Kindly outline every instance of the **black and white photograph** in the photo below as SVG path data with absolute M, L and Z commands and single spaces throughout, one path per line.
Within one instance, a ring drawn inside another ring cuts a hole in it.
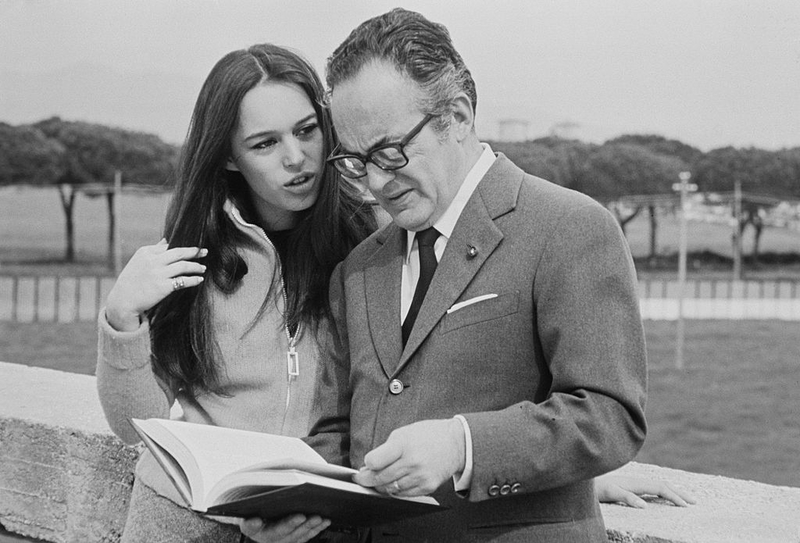
M 292 0 L 0 0 L 0 543 L 278 543 L 603 542 L 784 543 L 800 541 L 800 5 L 795 0 L 499 0 Z

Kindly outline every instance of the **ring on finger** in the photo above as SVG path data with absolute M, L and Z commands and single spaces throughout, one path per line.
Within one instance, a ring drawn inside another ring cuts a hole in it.
M 181 277 L 179 278 L 174 278 L 172 281 L 172 287 L 173 291 L 176 291 L 184 287 L 185 285 L 184 279 Z
M 398 480 L 394 480 L 392 484 L 392 488 L 394 489 L 396 493 L 398 493 L 402 492 L 402 490 L 399 485 Z

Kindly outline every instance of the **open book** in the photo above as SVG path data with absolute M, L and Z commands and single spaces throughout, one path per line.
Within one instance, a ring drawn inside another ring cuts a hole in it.
M 386 496 L 351 481 L 357 470 L 327 463 L 317 452 L 298 438 L 164 419 L 131 419 L 132 425 L 169 477 L 190 508 L 198 512 L 216 515 L 278 519 L 294 513 L 316 514 L 329 519 L 335 524 L 351 526 L 370 526 L 443 510 L 432 497 L 403 498 Z

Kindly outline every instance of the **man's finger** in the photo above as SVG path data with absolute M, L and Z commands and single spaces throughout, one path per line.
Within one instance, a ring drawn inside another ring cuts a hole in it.
M 377 472 L 385 469 L 392 464 L 402 458 L 403 448 L 399 440 L 391 437 L 386 442 L 366 454 L 364 458 L 365 466 L 370 470 Z

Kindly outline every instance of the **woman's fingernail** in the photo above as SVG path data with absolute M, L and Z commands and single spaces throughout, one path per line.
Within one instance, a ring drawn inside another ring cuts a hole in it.
M 199 252 L 199 257 L 204 257 L 208 255 L 208 249 L 204 248 L 201 248 Z

